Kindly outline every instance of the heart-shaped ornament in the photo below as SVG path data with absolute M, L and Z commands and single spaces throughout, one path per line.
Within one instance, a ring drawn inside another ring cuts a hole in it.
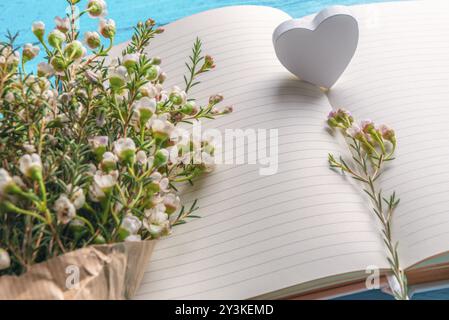
M 352 16 L 348 7 L 342 6 L 333 6 L 319 12 L 313 19 L 309 18 L 289 20 L 279 25 L 273 33 L 273 42 L 276 54 L 281 63 L 292 73 L 302 80 L 306 81 L 321 87 L 330 88 L 334 85 L 349 64 L 357 48 L 359 33 L 357 20 Z

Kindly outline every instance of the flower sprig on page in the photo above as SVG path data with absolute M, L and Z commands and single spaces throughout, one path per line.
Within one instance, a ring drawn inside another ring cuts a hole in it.
M 77 7 L 81 0 L 67 0 L 70 9 L 67 17 L 55 19 L 55 28 L 48 33 L 44 22 L 34 22 L 32 31 L 45 52 L 45 61 L 39 63 L 36 74 L 26 72 L 27 63 L 39 56 L 40 46 L 26 43 L 22 51 L 14 45 L 14 35 L 0 45 L 0 274 L 20 274 L 28 270 L 32 265 L 60 254 L 90 245 L 159 238 L 170 233 L 171 227 L 184 223 L 190 218 L 195 218 L 196 202 L 187 208 L 183 206 L 176 187 L 178 183 L 189 182 L 214 168 L 214 141 L 195 136 L 181 127 L 203 119 L 212 119 L 231 112 L 231 107 L 220 108 L 223 96 L 214 93 L 203 106 L 187 95 L 189 90 L 199 83 L 197 77 L 214 69 L 214 60 L 209 56 L 201 54 L 202 42 L 196 40 L 187 66 L 186 87 L 165 89 L 163 85 L 167 76 L 161 69 L 161 58 L 149 55 L 146 49 L 152 38 L 164 31 L 152 19 L 138 23 L 127 47 L 117 57 L 109 57 L 116 33 L 115 21 L 105 18 L 106 4 L 104 0 L 89 0 L 81 12 Z M 86 14 L 99 21 L 99 30 L 84 33 L 84 44 L 79 39 L 78 21 Z M 85 45 L 92 51 L 89 57 Z
M 331 168 L 339 170 L 344 173 L 348 174 L 354 179 L 358 181 L 362 187 L 364 192 L 368 195 L 373 206 L 373 210 L 381 226 L 383 239 L 388 251 L 388 258 L 393 274 L 394 284 L 392 290 L 396 299 L 408 299 L 408 295 L 407 278 L 399 263 L 398 242 L 393 239 L 392 232 L 392 218 L 395 210 L 399 204 L 399 200 L 394 192 L 386 198 L 383 194 L 378 182 L 384 168 L 387 163 L 394 160 L 394 154 L 397 144 L 394 130 L 384 124 L 376 126 L 371 120 L 362 121 L 359 125 L 348 111 L 341 109 L 329 113 L 327 123 L 331 129 L 339 131 L 342 135 L 348 147 L 351 157 L 350 161 L 345 160 L 341 156 L 337 159 L 334 155 L 328 154 L 328 160 Z

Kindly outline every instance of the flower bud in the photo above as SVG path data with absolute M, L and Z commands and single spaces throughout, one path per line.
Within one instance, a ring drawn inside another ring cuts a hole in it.
M 111 39 L 115 37 L 116 32 L 116 28 L 115 21 L 111 19 L 103 19 L 100 21 L 99 30 L 100 34 L 104 37 L 108 39 Z
M 51 58 L 50 63 L 53 69 L 57 72 L 63 72 L 66 68 L 66 64 L 63 57 L 59 56 L 53 56 L 55 57 Z
M 109 80 L 111 88 L 115 90 L 120 90 L 126 83 L 126 77 L 127 71 L 125 67 L 124 66 L 120 66 L 110 73 L 110 75 Z
M 64 55 L 70 59 L 72 60 L 76 60 L 84 56 L 85 50 L 81 42 L 77 40 L 74 40 L 67 45 L 64 50 Z
M 180 90 L 180 88 L 175 86 L 169 96 L 170 101 L 175 105 L 181 105 L 185 104 L 187 100 L 187 96 L 185 92 Z
M 26 61 L 32 60 L 33 59 L 38 55 L 40 51 L 39 47 L 35 46 L 34 46 L 30 43 L 28 43 L 24 45 L 23 50 L 23 56 Z
M 221 100 L 222 102 L 224 98 L 221 94 L 217 94 L 212 96 L 209 98 L 209 104 L 214 105 L 215 105 L 221 102 Z
M 166 165 L 168 161 L 169 157 L 169 151 L 166 149 L 161 149 L 157 151 L 154 157 L 154 161 L 153 163 L 155 167 L 158 167 Z
M 132 68 L 138 64 L 139 60 L 140 59 L 139 54 L 135 53 L 136 54 L 126 54 L 123 58 L 123 65 L 128 69 Z
M 148 19 L 147 19 L 145 23 L 146 27 L 150 28 L 151 27 L 152 27 L 156 24 L 154 20 L 150 18 Z
M 51 46 L 55 48 L 61 48 L 62 43 L 67 40 L 65 34 L 58 30 L 53 30 L 48 36 L 48 42 L 50 45 Z
M 41 41 L 43 41 L 43 37 L 45 33 L 45 24 L 41 21 L 37 21 L 32 24 L 32 31 L 35 36 Z
M 105 172 L 107 173 L 111 171 L 116 169 L 117 160 L 118 160 L 116 156 L 111 152 L 106 152 L 103 154 L 103 158 L 101 162 L 101 169 Z
M 342 128 L 346 129 L 350 127 L 353 123 L 354 120 L 352 116 L 347 110 L 341 108 L 335 111 L 331 111 L 328 115 L 328 125 L 333 128 L 339 127 Z
M 88 139 L 88 142 L 96 156 L 97 160 L 99 160 L 103 158 L 103 156 L 107 149 L 109 140 L 108 136 L 95 136 L 95 137 Z
M 200 70 L 200 72 L 204 72 L 209 70 L 215 68 L 215 66 L 214 61 L 212 57 L 208 55 L 206 55 L 204 59 L 204 63 Z
M 0 270 L 4 270 L 9 268 L 11 264 L 11 260 L 9 254 L 5 249 L 1 248 L 0 249 Z
M 90 16 L 94 18 L 102 16 L 106 13 L 106 4 L 104 0 L 91 0 L 88 2 L 87 9 L 87 10 Z
M 198 109 L 195 102 L 193 101 L 189 101 L 183 106 L 182 107 L 180 110 L 183 114 L 190 115 L 196 114 L 198 111 Z
M 157 80 L 160 74 L 160 67 L 156 65 L 154 65 L 150 67 L 147 72 L 147 79 L 151 81 Z
M 88 31 L 89 32 L 85 32 L 84 36 L 84 40 L 87 45 L 90 49 L 95 49 L 99 47 L 101 43 L 100 35 L 96 32 L 92 32 Z

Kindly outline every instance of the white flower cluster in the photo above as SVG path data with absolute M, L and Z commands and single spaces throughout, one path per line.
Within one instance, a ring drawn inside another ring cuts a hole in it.
M 107 6 L 105 0 L 86 0 L 87 4 L 81 13 L 55 18 L 55 28 L 48 33 L 42 21 L 33 22 L 32 30 L 40 45 L 25 44 L 21 56 L 14 48 L 13 40 L 0 46 L 0 126 L 0 153 L 2 157 L 0 172 L 0 234 L 5 243 L 0 244 L 0 274 L 19 274 L 29 266 L 65 252 L 90 245 L 154 239 L 170 234 L 172 227 L 195 217 L 196 201 L 189 209 L 182 205 L 177 186 L 186 182 L 191 183 L 199 176 L 214 169 L 215 146 L 210 138 L 200 139 L 192 135 L 189 124 L 212 118 L 232 112 L 232 107 L 218 108 L 224 97 L 216 93 L 202 106 L 189 96 L 189 90 L 199 83 L 198 76 L 215 68 L 213 57 L 201 55 L 201 40 L 196 40 L 187 64 L 188 72 L 185 78 L 185 87 L 163 88 L 167 76 L 161 67 L 161 57 L 149 57 L 145 49 L 155 35 L 164 32 L 150 19 L 137 25 L 135 34 L 120 56 L 106 60 L 112 47 L 116 31 L 115 21 L 106 18 Z M 85 32 L 81 43 L 77 22 L 85 14 L 98 20 L 98 30 Z M 46 60 L 38 64 L 37 73 L 28 74 L 25 69 L 27 62 L 39 56 L 40 51 L 45 51 Z M 74 7 L 82 2 L 73 0 Z M 87 48 L 93 53 L 87 57 Z

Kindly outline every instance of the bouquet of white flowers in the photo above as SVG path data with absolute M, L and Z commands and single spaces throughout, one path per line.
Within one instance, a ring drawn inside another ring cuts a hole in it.
M 37 278 L 58 282 L 56 294 L 43 297 L 68 297 L 64 292 L 65 269 L 58 271 L 63 277 L 48 271 L 56 259 L 67 259 L 81 264 L 81 276 L 92 273 L 96 262 L 103 266 L 118 256 L 126 265 L 115 273 L 127 270 L 126 264 L 139 255 L 135 241 L 141 242 L 143 256 L 149 256 L 152 246 L 147 241 L 170 233 L 171 228 L 195 216 L 196 205 L 183 208 L 175 184 L 189 181 L 214 167 L 214 148 L 211 142 L 196 139 L 179 128 L 181 123 L 191 124 L 203 118 L 211 119 L 229 112 L 233 109 L 216 107 L 224 98 L 220 95 L 212 95 L 207 105 L 198 105 L 188 95 L 190 89 L 199 83 L 196 77 L 215 68 L 212 57 L 202 55 L 200 39 L 195 42 L 188 64 L 184 90 L 178 87 L 166 90 L 162 87 L 167 75 L 160 68 L 160 57 L 150 57 L 145 50 L 153 36 L 163 32 L 151 19 L 137 25 L 131 40 L 120 56 L 105 62 L 112 47 L 116 30 L 114 21 L 105 18 L 106 4 L 103 0 L 89 0 L 84 11 L 78 11 L 77 5 L 81 0 L 67 0 L 71 10 L 65 18 L 56 18 L 56 28 L 47 34 L 44 22 L 34 22 L 32 30 L 46 54 L 46 61 L 39 63 L 36 74 L 26 72 L 27 63 L 39 55 L 40 47 L 27 43 L 20 54 L 14 43 L 16 36 L 8 35 L 8 41 L 0 43 L 0 289 L 3 284 L 10 289 L 24 277 L 33 278 L 33 270 L 37 270 Z M 86 14 L 99 20 L 99 32 L 86 32 L 82 43 L 76 23 Z M 70 297 L 121 297 L 129 294 L 77 294 Z M 87 251 L 98 258 L 93 262 L 88 259 Z M 132 272 L 141 275 L 142 265 Z M 32 291 L 22 297 L 33 297 Z M 92 51 L 88 56 L 85 45 Z

